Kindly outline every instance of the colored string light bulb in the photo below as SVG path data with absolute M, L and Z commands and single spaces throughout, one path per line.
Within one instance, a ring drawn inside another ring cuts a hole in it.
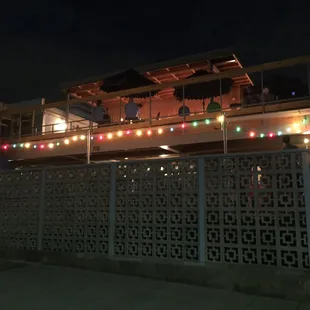
M 208 119 L 206 119 L 205 122 L 205 124 L 209 125 L 210 124 L 210 120 Z
M 158 129 L 158 134 L 162 134 L 163 133 L 163 129 L 161 128 Z
M 194 127 L 197 127 L 198 126 L 198 122 L 196 121 L 194 121 L 193 124 Z
M 236 129 L 237 132 L 240 132 L 241 131 L 241 127 L 237 126 Z
M 249 135 L 251 138 L 255 137 L 255 134 L 252 130 L 249 134 Z

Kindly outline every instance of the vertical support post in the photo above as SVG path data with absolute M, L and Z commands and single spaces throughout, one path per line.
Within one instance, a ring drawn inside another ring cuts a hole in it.
M 304 196 L 306 211 L 306 226 L 307 230 L 308 246 L 308 254 L 310 258 L 310 190 L 309 192 L 310 186 L 310 181 L 309 154 L 308 152 L 303 152 L 302 155 L 303 178 L 304 180 Z
M 87 140 L 86 138 L 87 144 L 87 164 L 90 164 L 91 147 L 91 137 L 90 130 L 88 130 L 87 135 Z
M 152 94 L 150 90 L 149 95 L 149 125 L 151 128 L 152 124 L 152 108 L 151 110 L 152 106 Z
M 120 96 L 120 105 L 119 109 L 120 107 L 119 112 L 119 124 L 121 127 L 122 121 L 121 123 L 122 109 L 122 99 Z
M 265 111 L 265 105 L 263 104 L 265 104 L 264 100 L 265 102 L 264 97 L 264 79 L 263 70 L 261 73 L 261 100 L 263 108 L 263 114 Z
M 46 168 L 43 168 L 41 172 L 41 177 L 40 196 L 39 215 L 38 231 L 37 248 L 38 251 L 42 251 L 43 250 L 42 243 L 43 238 L 44 222 L 45 203 L 45 199 L 46 173 Z
M 110 167 L 111 171 L 110 172 L 110 193 L 109 214 L 109 236 L 108 234 L 109 242 L 108 253 L 110 257 L 114 256 L 114 247 L 115 227 L 116 206 L 116 163 L 112 163 Z
M 2 134 L 2 119 L 0 115 L 0 138 Z
M 223 134 L 223 144 L 224 154 L 227 154 L 228 149 L 227 148 L 227 124 L 226 120 L 225 113 L 221 114 L 223 115 L 223 121 L 221 125 Z
M 223 119 L 223 121 L 221 123 L 221 127 L 223 135 L 223 144 L 224 154 L 228 153 L 227 152 L 227 125 L 226 120 L 225 113 L 222 113 Z M 220 79 L 220 102 L 221 112 L 223 109 L 223 102 L 222 85 L 222 79 Z
M 307 67 L 307 77 L 308 91 L 308 97 L 310 97 L 310 65 L 308 62 Z
M 69 123 L 69 105 L 70 95 L 68 92 L 67 95 L 66 110 L 65 114 L 66 128 L 66 132 L 67 132 L 70 130 L 69 126 L 70 128 Z
M 22 127 L 21 129 L 22 123 L 22 115 L 20 112 L 19 116 L 19 120 L 18 133 L 18 138 L 21 139 L 21 137 L 22 129 L 21 131 Z
M 183 113 L 183 123 L 185 123 L 185 87 L 183 84 L 182 89 L 182 99 Z
M 93 124 L 94 114 L 94 110 L 93 101 L 91 104 L 91 117 L 89 125 L 91 132 L 92 134 L 93 130 Z
M 223 101 L 222 94 L 222 79 L 220 79 L 220 102 L 221 112 L 223 108 L 223 104 L 222 99 Z
M 205 194 L 206 196 L 205 185 L 205 163 L 204 158 L 199 158 L 198 161 L 197 165 L 198 183 L 198 209 L 199 214 L 198 219 L 199 217 L 198 227 L 199 257 L 199 261 L 203 263 L 206 261 L 206 254 L 205 233 L 206 233 L 205 228 L 205 217 L 206 199 Z
M 41 129 L 42 134 L 46 132 L 46 122 L 45 113 L 45 109 L 43 108 L 45 104 L 45 98 L 43 98 L 41 99 L 41 103 L 42 119 L 42 131 Z
M 32 126 L 31 124 L 32 131 L 32 135 L 35 135 L 35 118 L 36 116 L 35 109 L 32 113 Z

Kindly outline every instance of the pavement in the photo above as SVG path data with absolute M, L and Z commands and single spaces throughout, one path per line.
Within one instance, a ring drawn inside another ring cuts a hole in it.
M 121 309 L 148 310 L 174 310 L 193 309 L 216 310 L 272 310 L 276 309 L 287 310 L 310 310 L 310 302 L 301 303 L 296 301 L 291 301 L 247 295 L 240 293 L 167 282 L 128 276 L 124 276 L 84 270 L 44 265 L 25 265 L 7 264 L 7 268 L 0 269 L 0 310 L 7 310 L 98 310 L 106 309 L 117 310 Z

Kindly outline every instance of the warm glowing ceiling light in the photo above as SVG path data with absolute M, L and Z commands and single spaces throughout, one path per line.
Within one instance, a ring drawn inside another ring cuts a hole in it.
M 51 150 L 54 146 L 54 144 L 53 143 L 49 143 L 48 146 Z
M 305 144 L 308 144 L 309 143 L 309 139 L 307 138 L 305 138 L 304 141 Z
M 163 133 L 163 129 L 161 128 L 158 129 L 158 134 L 162 134 Z
M 223 123 L 225 118 L 224 115 L 222 115 L 217 118 L 219 122 Z
M 31 147 L 30 146 L 30 143 L 26 143 L 25 146 L 27 148 Z
M 140 130 L 138 130 L 136 134 L 138 135 L 136 136 L 141 136 L 142 135 L 142 131 Z
M 75 136 L 71 139 L 74 141 L 77 141 L 78 137 L 77 139 L 77 136 Z
M 65 139 L 64 142 L 67 146 L 70 142 L 69 139 Z
M 249 134 L 249 136 L 253 138 L 254 136 L 255 138 L 255 134 L 252 130 Z
M 124 134 L 123 133 L 122 131 L 118 131 L 117 134 L 118 137 L 120 137 Z
M 85 138 L 85 135 L 81 135 L 80 138 L 81 140 L 85 140 L 86 136 Z
M 107 137 L 108 139 L 112 139 L 113 138 L 113 134 L 112 133 L 108 133 Z
M 289 133 L 291 132 L 291 128 L 289 127 L 285 130 Z

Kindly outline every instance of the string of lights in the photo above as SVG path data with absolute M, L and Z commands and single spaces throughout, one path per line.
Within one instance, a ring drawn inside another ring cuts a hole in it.
M 216 119 L 206 119 L 202 121 L 195 121 L 191 123 L 184 123 L 178 124 L 168 127 L 163 127 L 128 130 L 120 130 L 103 134 L 96 134 L 90 137 L 92 140 L 96 139 L 99 141 L 108 141 L 117 138 L 122 138 L 126 136 L 134 136 L 138 137 L 145 136 L 161 135 L 165 133 L 172 133 L 176 131 L 184 131 L 188 126 L 197 127 L 204 125 L 210 125 L 216 122 L 223 123 L 225 120 L 224 115 L 222 115 Z M 76 136 L 63 138 L 56 141 L 38 142 L 17 143 L 11 144 L 4 144 L 0 147 L 5 151 L 11 149 L 21 148 L 26 149 L 50 150 L 62 146 L 67 146 L 74 142 L 86 140 L 88 136 L 84 135 Z M 286 134 L 310 134 L 310 131 L 301 131 L 301 125 L 306 123 L 307 119 L 305 117 L 301 123 L 295 123 L 290 126 L 285 128 L 281 131 L 271 132 L 262 132 L 255 130 L 244 129 L 240 126 L 235 126 L 233 130 L 238 133 L 245 133 L 247 137 L 252 139 L 257 138 L 272 138 Z M 305 144 L 309 144 L 309 140 L 307 137 L 303 140 Z

